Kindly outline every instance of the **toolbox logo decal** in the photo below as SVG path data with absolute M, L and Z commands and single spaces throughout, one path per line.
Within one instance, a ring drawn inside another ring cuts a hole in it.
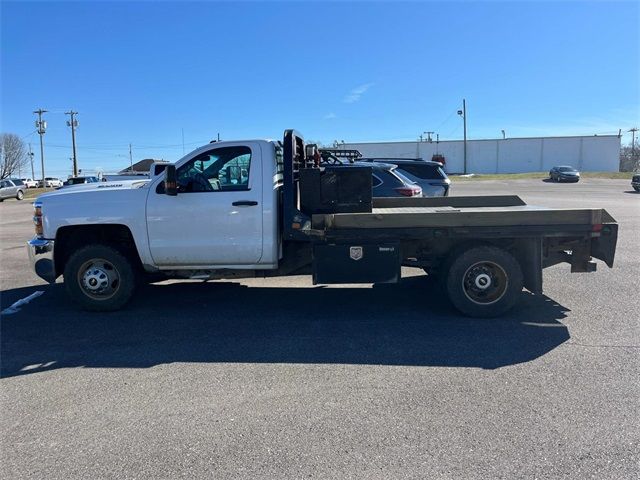
M 362 259 L 363 257 L 363 247 L 359 246 L 354 246 L 350 247 L 350 258 L 356 261 Z

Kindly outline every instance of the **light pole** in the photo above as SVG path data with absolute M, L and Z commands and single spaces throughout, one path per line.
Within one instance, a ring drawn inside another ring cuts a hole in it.
M 79 124 L 75 118 L 78 113 L 71 110 L 69 112 L 65 112 L 66 115 L 70 115 L 70 120 L 67 121 L 67 125 L 71 127 L 72 137 L 72 147 L 73 155 L 72 159 L 73 163 L 73 176 L 76 177 L 78 176 L 78 170 L 76 150 L 75 135 L 75 130 Z
M 46 188 L 45 176 L 44 157 L 44 153 L 43 136 L 46 131 L 47 125 L 46 121 L 42 120 L 42 114 L 48 112 L 40 108 L 32 113 L 38 114 L 38 120 L 36 120 L 35 125 L 37 129 L 37 133 L 39 134 L 40 138 L 41 161 L 42 179 L 43 187 Z
M 34 154 L 31 149 L 31 145 L 29 142 L 28 147 L 29 145 L 29 150 L 28 154 L 30 161 L 31 170 L 32 174 L 31 179 L 35 181 L 35 177 L 33 161 Z
M 503 139 L 506 139 L 506 133 L 504 129 L 502 130 L 501 131 Z
M 466 117 L 467 119 L 466 112 L 466 101 L 467 100 L 463 99 L 463 106 L 462 110 L 458 110 L 457 113 L 461 116 L 463 120 L 464 150 L 464 174 L 468 173 L 467 172 L 467 134 Z

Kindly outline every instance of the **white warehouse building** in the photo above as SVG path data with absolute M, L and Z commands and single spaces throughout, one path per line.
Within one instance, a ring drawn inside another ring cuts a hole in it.
M 621 139 L 618 135 L 596 135 L 590 136 L 512 138 L 503 139 L 467 140 L 467 173 L 485 174 L 539 172 L 547 171 L 556 165 L 570 165 L 581 171 L 597 171 L 618 172 Z M 435 141 L 344 143 L 341 147 L 347 149 L 357 149 L 365 157 L 400 158 L 419 158 L 430 160 L 435 153 L 445 156 L 446 170 L 450 173 L 464 173 L 464 141 L 458 141 Z

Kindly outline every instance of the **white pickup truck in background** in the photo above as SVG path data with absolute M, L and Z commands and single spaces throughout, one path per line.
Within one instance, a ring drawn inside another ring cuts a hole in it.
M 158 164 L 150 179 L 90 184 L 43 194 L 35 203 L 36 236 L 29 243 L 29 254 L 37 275 L 52 283 L 62 274 L 68 294 L 86 310 L 115 310 L 125 305 L 146 273 L 162 273 L 168 277 L 208 279 L 311 274 L 315 283 L 363 283 L 398 282 L 402 265 L 417 267 L 442 278 L 453 305 L 467 315 L 489 317 L 502 314 L 515 304 L 524 286 L 534 293 L 542 293 L 542 268 L 563 262 L 569 263 L 573 272 L 594 271 L 593 256 L 613 265 L 617 235 L 616 221 L 602 209 L 554 209 L 531 207 L 515 196 L 371 199 L 371 169 L 367 167 L 323 165 L 317 149 L 292 130 L 286 130 L 283 142 L 262 140 L 228 141 L 208 144 L 186 155 L 174 165 Z

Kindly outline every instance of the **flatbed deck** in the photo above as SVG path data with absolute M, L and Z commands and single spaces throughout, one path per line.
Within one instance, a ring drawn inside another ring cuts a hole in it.
M 462 197 L 376 199 L 371 213 L 341 213 L 312 215 L 312 228 L 330 230 L 373 229 L 471 227 L 510 227 L 547 226 L 550 230 L 557 226 L 582 226 L 590 230 L 593 225 L 615 221 L 602 209 L 549 208 L 526 205 L 518 196 Z

